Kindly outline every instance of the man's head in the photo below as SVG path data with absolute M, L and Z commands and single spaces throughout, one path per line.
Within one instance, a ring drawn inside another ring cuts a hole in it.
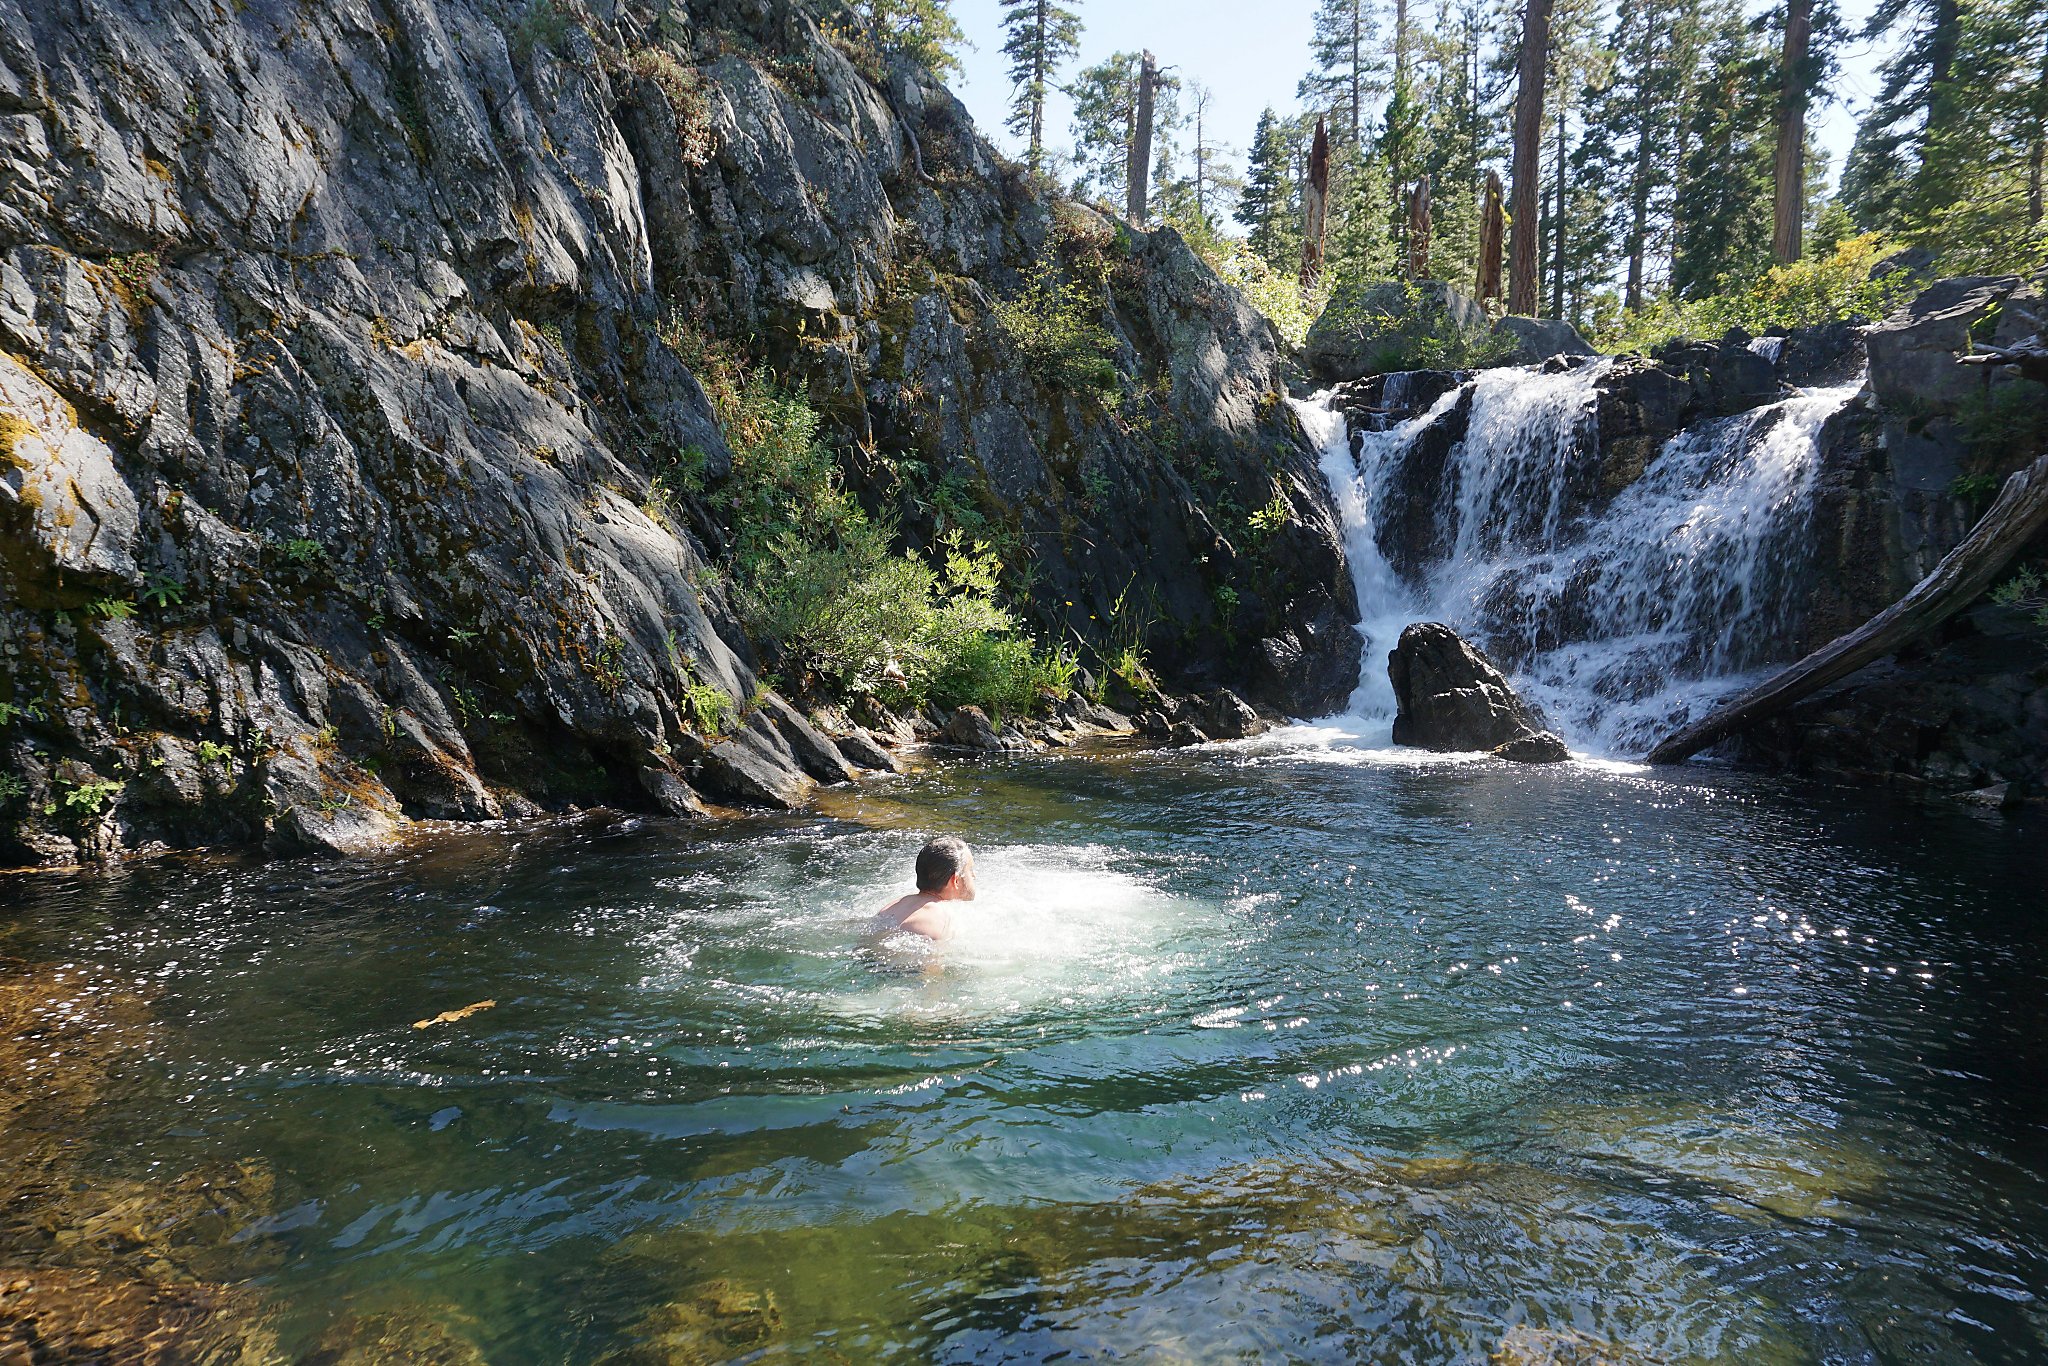
M 943 836 L 930 841 L 920 850 L 916 860 L 916 884 L 920 892 L 942 900 L 973 900 L 976 894 L 972 853 L 965 842 L 955 837 Z

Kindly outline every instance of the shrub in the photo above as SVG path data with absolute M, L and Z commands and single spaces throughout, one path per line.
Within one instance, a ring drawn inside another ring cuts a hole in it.
M 995 300 L 990 313 L 1020 354 L 1027 369 L 1044 383 L 1057 387 L 1089 390 L 1105 396 L 1119 391 L 1119 377 L 1111 355 L 1116 343 L 1096 319 L 1096 306 L 1082 285 L 1062 275 L 1055 251 L 1048 247 L 1034 266 L 1022 290 L 1010 298 Z
M 1321 291 L 1303 292 L 1297 278 L 1276 270 L 1241 239 L 1218 239 L 1210 245 L 1198 246 L 1201 255 L 1220 277 L 1234 285 L 1259 312 L 1269 319 L 1287 342 L 1299 348 L 1328 297 Z
M 661 47 L 645 47 L 626 52 L 616 63 L 619 69 L 650 82 L 660 91 L 675 120 L 679 155 L 685 165 L 701 165 L 710 157 L 713 132 L 709 99 L 704 92 L 702 78 Z
M 692 726 L 701 736 L 717 737 L 724 733 L 734 710 L 731 697 L 717 686 L 693 680 L 683 688 L 681 702 Z
M 2030 612 L 2036 625 L 2048 628 L 2048 574 L 2034 566 L 2022 566 L 2015 576 L 1993 590 L 1991 596 L 1995 603 Z
M 892 662 L 904 673 L 910 700 L 955 705 L 971 702 L 999 712 L 1029 710 L 1040 689 L 1070 690 L 1072 671 L 1042 653 L 999 599 L 1000 562 L 984 542 L 967 540 L 956 526 L 941 538 L 936 563 L 892 547 L 893 527 L 872 519 L 846 490 L 837 464 L 822 441 L 820 417 L 801 391 L 785 389 L 766 372 L 725 362 L 705 367 L 706 388 L 719 412 L 733 459 L 732 476 L 705 497 L 732 528 L 730 575 L 734 604 L 748 632 L 844 694 L 877 692 Z
M 97 779 L 80 783 L 63 783 L 62 804 L 67 813 L 87 817 L 99 814 L 125 787 L 124 782 Z
M 1870 269 L 1894 248 L 1881 235 L 1873 233 L 1844 238 L 1827 252 L 1771 269 L 1750 283 L 1728 287 L 1720 294 L 1696 300 L 1682 300 L 1668 294 L 1640 312 L 1620 315 L 1613 329 L 1601 336 L 1602 350 L 1649 352 L 1677 340 L 1719 338 L 1734 327 L 1758 334 L 1772 327 L 1803 327 L 1882 316 L 1916 288 L 1908 271 L 1873 280 Z

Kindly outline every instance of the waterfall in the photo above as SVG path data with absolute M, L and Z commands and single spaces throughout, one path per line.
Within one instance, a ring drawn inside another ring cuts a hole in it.
M 1321 465 L 1339 512 L 1361 613 L 1364 673 L 1347 718 L 1367 734 L 1383 740 L 1395 710 L 1385 662 L 1403 626 L 1415 620 L 1443 620 L 1481 644 L 1577 752 L 1635 758 L 1667 729 L 1692 719 L 1790 657 L 1807 575 L 1821 427 L 1862 385 L 1805 391 L 1735 416 L 1698 423 L 1665 442 L 1635 478 L 1607 469 L 1596 418 L 1600 382 L 1613 365 L 1603 360 L 1552 375 L 1518 368 L 1486 371 L 1407 419 L 1372 421 L 1354 433 L 1327 394 L 1296 404 L 1305 428 L 1321 446 Z M 1390 377 L 1381 396 L 1408 393 Z

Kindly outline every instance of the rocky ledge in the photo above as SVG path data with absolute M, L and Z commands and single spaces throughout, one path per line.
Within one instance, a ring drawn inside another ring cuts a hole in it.
M 706 346 L 736 350 L 809 396 L 852 492 L 915 551 L 970 523 L 1011 548 L 1014 603 L 1047 640 L 1135 642 L 1177 691 L 1233 686 L 1270 708 L 1313 714 L 1356 683 L 1352 592 L 1327 495 L 1282 391 L 1284 344 L 1168 229 L 1145 234 L 1048 192 L 990 150 L 947 90 L 859 33 L 822 29 L 804 5 L 754 0 L 570 7 L 539 0 L 403 0 L 382 10 L 240 0 L 0 1 L 0 861 L 54 861 L 202 842 L 349 850 L 380 844 L 415 816 L 468 820 L 602 803 L 696 816 L 712 801 L 778 805 L 887 757 L 873 737 L 822 724 L 835 701 L 776 671 L 770 642 L 748 638 L 724 581 L 736 529 L 704 494 L 731 477 L 731 450 L 698 379 Z M 1051 262 L 1078 280 L 1107 346 L 1088 385 L 1048 368 L 991 316 Z

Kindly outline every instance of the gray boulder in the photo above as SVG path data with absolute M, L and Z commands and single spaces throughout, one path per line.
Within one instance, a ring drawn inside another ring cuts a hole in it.
M 1937 283 L 1864 333 L 1871 391 L 1888 408 L 1953 413 L 1968 397 L 1984 391 L 1984 386 L 2023 382 L 2013 376 L 1994 372 L 1988 380 L 1979 370 L 1955 364 L 1971 347 L 1974 332 L 1996 308 L 1996 323 L 1975 341 L 2007 346 L 2048 324 L 2048 313 L 2040 293 L 2018 276 L 1948 278 Z
M 1490 752 L 1497 757 L 1516 762 L 1536 764 L 1562 762 L 1570 758 L 1568 748 L 1560 737 L 1550 731 L 1521 736 L 1496 747 Z
M 1003 742 L 985 712 L 977 706 L 964 705 L 955 709 L 944 727 L 943 738 L 948 744 L 978 750 L 995 750 L 1003 747 Z
M 698 786 L 716 796 L 745 805 L 787 810 L 800 806 L 810 795 L 813 781 L 803 773 L 788 743 L 764 710 L 756 709 L 735 733 L 713 745 L 698 761 L 693 775 Z
M 1590 356 L 1597 353 L 1570 323 L 1561 320 L 1515 316 L 1507 316 L 1495 321 L 1492 332 L 1513 346 L 1503 358 L 1503 363 L 1514 365 L 1537 363 L 1559 355 Z
M 1352 381 L 1368 375 L 1414 369 L 1427 358 L 1422 352 L 1447 347 L 1460 350 L 1487 333 L 1486 311 L 1474 300 L 1448 284 L 1437 281 L 1380 283 L 1339 291 L 1324 308 L 1306 337 L 1305 358 L 1313 372 L 1330 382 Z
M 837 746 L 817 729 L 794 707 L 779 695 L 769 691 L 761 700 L 760 707 L 781 735 L 802 770 L 811 777 L 823 783 L 832 784 L 852 781 L 857 775 Z
M 1545 730 L 1537 713 L 1523 701 L 1496 667 L 1484 655 L 1445 624 L 1426 622 L 1407 626 L 1389 660 L 1389 674 L 1396 694 L 1398 709 L 1392 737 L 1395 743 L 1445 752 L 1486 751 L 1523 762 L 1546 762 L 1564 758 L 1562 742 Z
M 1337 604 L 1326 598 L 1289 630 L 1257 641 L 1249 670 L 1256 695 L 1289 715 L 1308 717 L 1331 714 L 1344 704 L 1358 684 L 1361 670 L 1361 643 L 1349 620 L 1339 614 Z
M 837 747 L 846 760 L 857 768 L 875 771 L 898 773 L 903 771 L 901 763 L 886 749 L 881 746 L 867 730 L 857 727 L 852 732 L 837 739 Z

